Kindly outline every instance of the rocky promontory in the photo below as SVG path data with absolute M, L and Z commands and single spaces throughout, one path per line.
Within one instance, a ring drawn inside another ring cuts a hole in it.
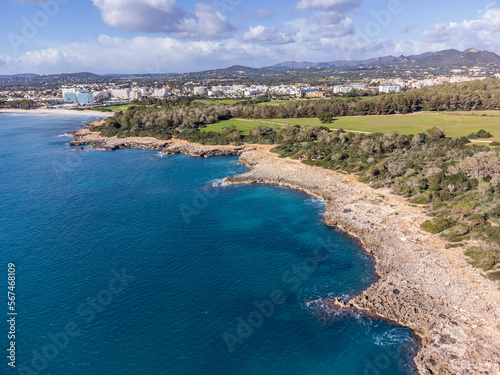
M 438 236 L 422 231 L 419 225 L 428 218 L 422 210 L 387 191 L 375 190 L 357 181 L 354 177 L 315 167 L 308 166 L 294 160 L 280 158 L 266 150 L 244 152 L 239 159 L 250 168 L 249 172 L 225 179 L 229 184 L 254 183 L 278 185 L 296 189 L 326 200 L 325 223 L 358 238 L 366 251 L 374 256 L 379 280 L 361 294 L 347 301 L 332 299 L 313 301 L 318 306 L 332 313 L 339 309 L 361 311 L 411 328 L 421 339 L 421 348 L 414 360 L 420 374 L 500 374 L 500 293 L 496 284 L 482 276 L 479 271 L 468 264 L 461 248 L 445 249 L 445 242 Z M 385 374 L 383 368 L 370 368 L 370 373 Z
M 260 146 L 244 145 L 239 146 L 229 145 L 225 146 L 221 145 L 214 146 L 197 144 L 175 139 L 169 140 L 160 140 L 150 137 L 139 137 L 121 138 L 101 137 L 98 132 L 94 132 L 88 127 L 82 129 L 69 133 L 74 139 L 70 142 L 70 146 L 88 146 L 91 148 L 106 150 L 113 150 L 125 148 L 136 148 L 149 149 L 163 151 L 166 155 L 182 153 L 192 156 L 201 157 L 207 157 L 223 155 L 238 155 L 245 151 L 254 150 Z

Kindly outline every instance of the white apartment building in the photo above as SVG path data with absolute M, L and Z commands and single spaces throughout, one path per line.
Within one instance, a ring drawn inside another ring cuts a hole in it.
M 168 98 L 169 96 L 167 89 L 163 88 L 159 88 L 161 89 L 155 89 L 153 92 L 153 97 L 157 98 L 162 99 Z
M 198 86 L 193 88 L 193 93 L 196 95 L 203 95 L 208 94 L 208 90 L 207 87 Z
M 379 92 L 384 93 L 389 93 L 394 92 L 396 93 L 401 92 L 401 87 L 397 85 L 381 85 L 379 88 Z
M 114 89 L 110 90 L 111 97 L 115 99 L 126 100 L 128 100 L 130 96 L 130 89 Z
M 334 94 L 343 93 L 348 93 L 355 89 L 351 86 L 334 86 L 333 90 Z
M 94 92 L 93 95 L 95 101 L 102 101 L 110 99 L 111 95 L 108 91 L 96 91 L 98 92 Z

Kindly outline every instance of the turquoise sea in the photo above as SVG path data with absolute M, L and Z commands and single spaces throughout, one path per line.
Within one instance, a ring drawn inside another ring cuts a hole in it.
M 1 303 L 7 320 L 7 282 L 8 262 L 16 265 L 16 368 L 9 367 L 5 355 L 0 361 L 0 374 L 103 375 L 182 374 L 303 374 L 320 375 L 411 374 L 415 342 L 409 329 L 351 314 L 327 320 L 315 313 L 307 301 L 328 296 L 348 296 L 366 289 L 375 279 L 373 262 L 354 241 L 322 224 L 324 203 L 299 192 L 271 186 L 223 186 L 221 178 L 246 171 L 235 157 L 193 158 L 182 155 L 163 157 L 154 151 L 130 149 L 111 152 L 97 151 L 70 152 L 68 132 L 93 119 L 85 116 L 0 114 L 0 276 L 4 281 Z M 0 347 L 7 353 L 9 324 L 5 321 L 0 338 Z

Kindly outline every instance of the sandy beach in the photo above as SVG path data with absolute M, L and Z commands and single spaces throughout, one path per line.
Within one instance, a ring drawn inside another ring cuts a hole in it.
M 112 112 L 90 111 L 92 110 L 81 111 L 61 109 L 35 109 L 31 110 L 15 109 L 4 109 L 0 108 L 0 113 L 19 114 L 39 114 L 48 115 L 46 114 L 55 115 L 68 115 L 81 116 L 85 115 L 90 116 L 96 116 L 104 118 L 107 117 L 111 117 L 115 114 Z

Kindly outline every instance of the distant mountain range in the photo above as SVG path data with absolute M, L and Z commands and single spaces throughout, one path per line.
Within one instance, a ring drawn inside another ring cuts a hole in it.
M 387 56 L 358 61 L 350 60 L 343 60 L 317 63 L 304 61 L 303 62 L 291 61 L 284 62 L 271 66 L 272 69 L 294 69 L 317 68 L 337 68 L 346 67 L 351 68 L 373 66 L 393 66 L 414 68 L 417 67 L 423 68 L 434 67 L 442 68 L 484 66 L 492 65 L 500 68 L 500 56 L 489 50 L 482 51 L 471 48 L 462 52 L 452 49 L 445 50 L 437 52 L 430 52 L 418 55 L 393 57 L 392 55 Z
M 4 84 L 8 81 L 12 87 L 25 87 L 37 85 L 57 86 L 63 84 L 92 83 L 104 83 L 114 79 L 122 81 L 135 79 L 143 81 L 147 84 L 154 84 L 155 79 L 192 79 L 190 80 L 217 78 L 245 79 L 251 77 L 268 77 L 271 81 L 275 77 L 283 76 L 290 72 L 289 80 L 295 79 L 297 74 L 304 76 L 322 74 L 323 70 L 334 72 L 347 71 L 352 72 L 363 71 L 364 77 L 377 77 L 379 73 L 398 74 L 409 70 L 412 75 L 425 74 L 428 69 L 432 70 L 437 74 L 447 74 L 450 70 L 464 67 L 471 68 L 475 66 L 486 68 L 492 73 L 500 73 L 500 56 L 489 50 L 483 51 L 471 48 L 462 52 L 453 49 L 408 56 L 387 56 L 358 61 L 350 60 L 342 60 L 326 62 L 288 61 L 267 67 L 255 68 L 239 65 L 235 65 L 227 68 L 207 70 L 199 72 L 183 73 L 143 74 L 105 74 L 99 75 L 87 72 L 64 74 L 42 75 L 32 74 L 0 75 L 0 81 Z M 307 68 L 320 68 L 311 70 Z

